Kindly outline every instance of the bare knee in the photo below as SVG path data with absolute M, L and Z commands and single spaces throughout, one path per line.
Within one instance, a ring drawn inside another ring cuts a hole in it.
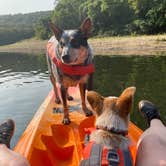
M 13 161 L 12 166 L 29 166 L 29 163 L 25 157 L 21 156 L 19 157 L 15 160 Z
M 8 148 L 7 147 L 6 145 L 2 144 L 0 144 L 0 165 L 16 166 L 29 166 L 29 164 L 26 158 L 18 153 Z
M 3 149 L 8 149 L 6 145 L 4 144 L 0 144 L 0 150 Z
M 144 165 L 149 166 L 153 166 L 157 165 L 162 166 L 166 166 L 166 155 L 165 157 L 166 151 L 166 141 L 161 139 L 160 136 L 156 135 L 148 135 L 142 138 L 144 139 L 141 140 L 139 145 L 138 148 L 136 160 L 136 165 L 139 166 Z
M 157 149 L 161 146 L 166 148 L 166 140 L 164 139 L 163 138 L 163 137 L 157 134 L 149 134 L 147 135 L 146 135 L 140 139 L 140 145 L 141 143 L 143 147 L 149 149 L 150 148 L 151 150 L 152 147 L 156 147 Z

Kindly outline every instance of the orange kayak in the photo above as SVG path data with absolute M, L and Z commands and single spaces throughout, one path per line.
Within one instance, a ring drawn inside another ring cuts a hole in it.
M 14 150 L 19 153 L 26 157 L 29 161 L 31 166 L 78 166 L 80 161 L 82 157 L 82 153 L 84 145 L 85 129 L 86 128 L 94 127 L 95 120 L 94 116 L 89 117 L 85 117 L 83 113 L 80 108 L 80 101 L 79 92 L 78 88 L 69 88 L 70 93 L 74 98 L 74 100 L 69 102 L 70 115 L 71 123 L 70 125 L 64 125 L 61 123 L 62 119 L 62 115 L 61 111 L 63 106 L 54 102 L 55 97 L 53 91 L 51 91 L 45 100 L 36 113 L 34 117 L 29 124 L 20 139 Z M 142 130 L 141 130 L 131 122 L 129 128 L 129 133 L 128 137 L 130 138 L 132 147 L 132 153 L 136 155 L 136 145 L 141 134 L 142 134 Z

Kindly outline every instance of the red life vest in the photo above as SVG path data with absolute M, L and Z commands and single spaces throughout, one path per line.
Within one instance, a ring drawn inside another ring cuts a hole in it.
M 83 159 L 80 164 L 80 166 L 133 166 L 134 164 L 134 159 L 132 155 L 133 155 L 132 150 L 132 148 L 128 147 L 128 149 L 124 150 L 119 149 L 115 150 L 116 149 L 111 149 L 111 150 L 106 147 L 101 145 L 94 142 L 89 142 L 84 149 L 83 154 Z M 90 129 L 90 132 L 96 130 L 94 129 Z M 89 135 L 89 130 L 87 130 L 88 132 Z
M 64 73 L 70 75 L 78 75 L 82 76 L 86 74 L 90 74 L 94 72 L 94 66 L 93 64 L 89 64 L 85 66 L 76 66 L 68 65 L 63 63 L 57 58 L 56 53 L 56 45 L 55 40 L 50 41 L 52 40 L 50 40 L 47 45 L 47 53 L 50 58 L 57 67 Z

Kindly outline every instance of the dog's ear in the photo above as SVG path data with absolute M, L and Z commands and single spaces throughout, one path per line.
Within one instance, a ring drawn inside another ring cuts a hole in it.
M 97 93 L 98 92 L 92 91 L 88 91 L 87 94 L 87 99 L 93 110 L 93 111 L 97 112 L 96 113 L 98 117 L 102 112 L 103 105 L 104 97 Z
M 131 112 L 134 98 L 134 96 L 136 89 L 135 87 L 130 87 L 126 89 L 122 92 L 122 93 L 118 99 L 116 103 L 116 106 L 119 111 L 119 113 L 121 117 L 125 117 Z
M 62 30 L 54 24 L 51 22 L 49 22 L 49 25 L 55 36 L 57 40 L 60 40 L 61 36 L 63 32 L 63 30 Z
M 82 23 L 79 29 L 80 29 L 80 30 L 85 36 L 86 37 L 88 38 L 90 36 L 92 27 L 92 22 L 90 18 L 86 18 Z

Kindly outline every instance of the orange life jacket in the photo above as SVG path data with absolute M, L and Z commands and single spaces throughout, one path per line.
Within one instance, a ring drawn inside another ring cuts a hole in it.
M 92 142 L 88 142 L 88 143 L 85 147 L 83 153 L 83 159 L 80 164 L 80 166 L 133 166 L 135 158 L 133 156 L 133 148 L 132 146 L 125 150 L 117 149 L 111 149 L 111 150 L 104 146 L 96 143 L 93 140 Z M 96 129 L 90 129 L 90 131 L 94 131 Z M 89 133 L 89 129 L 87 132 Z
M 82 75 L 94 73 L 94 71 L 95 69 L 93 64 L 91 63 L 92 64 L 88 64 L 84 66 L 76 66 L 68 65 L 63 63 L 57 58 L 56 53 L 56 44 L 54 40 L 50 40 L 47 45 L 47 54 L 56 66 L 64 73 L 70 75 L 79 75 L 83 76 Z

